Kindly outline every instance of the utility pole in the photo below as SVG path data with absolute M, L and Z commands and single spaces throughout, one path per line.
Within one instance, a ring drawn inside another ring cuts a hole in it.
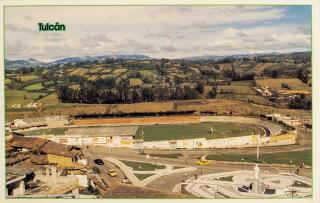
M 157 167 L 157 157 L 155 157 L 155 171 Z
M 257 159 L 257 163 L 259 160 L 259 147 L 260 137 L 260 133 L 257 138 L 257 147 L 256 152 L 257 158 L 256 156 Z
M 185 156 L 185 164 L 187 167 L 187 160 L 188 156 L 186 154 Z

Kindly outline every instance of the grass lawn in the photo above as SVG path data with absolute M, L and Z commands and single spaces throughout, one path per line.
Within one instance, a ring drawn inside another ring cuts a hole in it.
M 138 179 L 142 181 L 143 180 L 149 177 L 155 175 L 153 174 L 138 174 L 134 173 L 134 174 Z
M 24 89 L 28 91 L 34 91 L 41 90 L 43 88 L 41 83 L 35 83 L 31 85 L 25 87 Z
M 307 165 L 312 165 L 312 151 L 310 150 L 305 150 L 307 151 L 286 152 L 267 154 L 260 154 L 260 161 L 265 162 L 271 164 L 289 164 L 290 159 L 294 165 L 299 165 L 303 163 Z M 226 161 L 234 161 L 241 162 L 242 157 L 243 158 L 245 163 L 246 162 L 255 162 L 256 160 L 256 154 L 213 154 L 208 156 L 205 158 L 209 160 Z
M 133 170 L 138 171 L 154 171 L 156 169 L 164 169 L 165 167 L 166 166 L 157 164 L 156 168 L 154 163 L 139 162 L 123 160 L 119 160 L 129 167 L 133 168 Z
M 295 187 L 299 187 L 310 188 L 311 186 L 302 182 L 298 181 L 295 180 L 293 184 L 290 186 Z
M 225 176 L 227 177 L 221 177 L 217 179 L 220 181 L 224 181 L 233 182 L 233 176 Z
M 181 156 L 182 156 L 182 154 L 176 153 L 174 154 L 148 154 L 153 157 L 170 158 L 175 159 L 176 159 Z
M 160 125 L 140 126 L 136 134 L 137 137 L 140 137 L 142 129 L 143 127 L 144 136 L 144 140 L 147 141 L 173 140 L 176 139 L 187 139 L 200 138 L 213 139 L 239 136 L 252 135 L 252 131 L 255 134 L 259 133 L 262 134 L 263 132 L 261 129 L 253 126 L 249 126 L 237 124 L 227 123 L 197 123 L 193 124 L 182 124 L 164 125 Z M 211 127 L 213 127 L 213 134 L 211 134 Z
M 58 135 L 65 134 L 65 131 L 69 128 L 54 128 L 50 129 L 43 129 L 31 131 L 28 131 L 24 132 L 25 135 L 30 136 L 36 136 L 46 134 L 53 134 Z
M 26 104 L 32 102 L 39 97 L 39 95 L 45 96 L 47 93 L 33 92 L 28 92 L 24 90 L 16 90 L 6 89 L 5 92 L 5 103 L 6 105 L 19 104 L 25 105 Z

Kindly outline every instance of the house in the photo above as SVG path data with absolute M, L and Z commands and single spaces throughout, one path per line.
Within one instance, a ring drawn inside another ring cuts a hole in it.
M 6 171 L 6 196 L 20 196 L 25 194 L 26 188 L 27 187 L 26 184 L 33 180 L 34 176 L 34 171 L 31 169 L 27 169 L 20 167 L 8 167 Z
M 34 156 L 33 156 L 32 160 L 36 163 L 44 165 L 51 164 L 57 164 L 57 166 L 62 168 L 65 167 L 73 167 L 77 168 L 81 167 L 81 164 L 76 163 L 80 160 L 84 158 L 80 149 L 80 148 L 57 143 L 50 140 L 40 138 L 30 137 L 17 136 L 13 136 L 7 143 L 6 148 L 16 151 L 25 152 L 32 152 Z
M 80 190 L 86 187 L 87 173 L 88 166 L 83 164 L 84 162 L 83 155 L 81 149 L 75 146 L 60 144 L 50 140 L 33 137 L 26 137 L 19 135 L 13 134 L 12 138 L 6 142 L 6 196 L 22 196 L 45 197 L 78 197 L 80 194 Z

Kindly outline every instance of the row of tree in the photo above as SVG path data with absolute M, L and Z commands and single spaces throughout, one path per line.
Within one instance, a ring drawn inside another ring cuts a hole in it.
M 131 103 L 159 101 L 180 100 L 195 99 L 200 98 L 200 94 L 204 91 L 204 87 L 200 84 L 195 87 L 188 85 L 182 87 L 176 86 L 163 86 L 141 87 L 129 87 L 129 81 L 124 79 L 120 80 L 117 84 L 113 78 L 108 78 L 106 79 L 101 79 L 94 81 L 85 81 L 81 83 L 79 88 L 72 88 L 65 85 L 61 85 L 57 87 L 57 92 L 59 100 L 64 103 L 77 103 L 100 104 L 127 103 Z M 216 88 L 212 88 L 212 90 L 208 93 L 208 97 L 212 98 L 216 96 Z

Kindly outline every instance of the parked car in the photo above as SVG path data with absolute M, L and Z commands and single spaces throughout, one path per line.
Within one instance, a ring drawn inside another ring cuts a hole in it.
M 100 159 L 95 159 L 94 162 L 99 165 L 104 165 L 104 162 Z
M 124 177 L 121 181 L 122 183 L 129 184 L 131 183 L 129 179 L 126 177 Z
M 97 167 L 93 167 L 92 170 L 92 172 L 96 174 L 100 174 L 100 171 Z
M 117 174 L 114 170 L 110 169 L 109 169 L 107 173 L 109 174 L 107 175 L 110 175 L 112 177 L 116 177 L 117 175 Z

